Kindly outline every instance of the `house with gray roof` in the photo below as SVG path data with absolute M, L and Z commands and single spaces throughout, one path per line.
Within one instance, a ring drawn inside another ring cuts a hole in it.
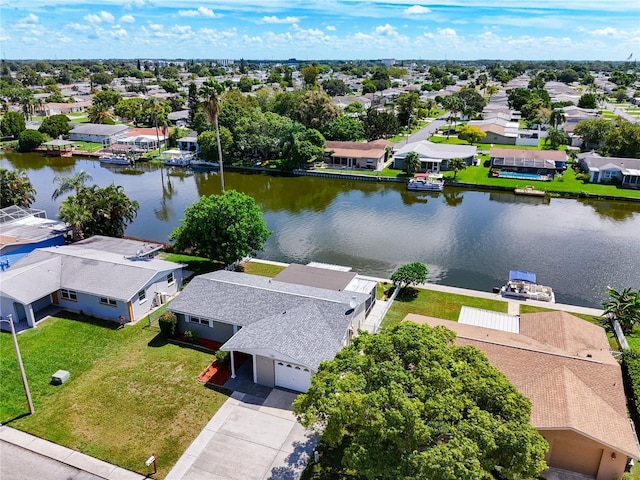
M 131 127 L 127 125 L 116 125 L 98 124 L 84 123 L 76 126 L 69 133 L 69 139 L 72 141 L 83 141 L 88 142 L 101 143 L 104 145 L 109 145 L 113 143 L 117 143 L 117 139 L 125 134 Z
M 85 313 L 106 320 L 133 322 L 142 318 L 154 307 L 164 303 L 168 297 L 176 293 L 182 285 L 182 269 L 184 265 L 159 259 L 156 254 L 162 245 L 148 242 L 99 236 L 95 236 L 74 244 L 35 249 L 3 273 L 0 285 L 0 315 L 12 314 L 15 323 L 23 322 L 23 327 L 35 327 L 41 312 L 53 305 L 72 311 Z
M 188 330 L 197 333 L 199 337 L 220 342 L 222 350 L 231 352 L 232 377 L 236 375 L 236 351 L 250 356 L 254 383 L 272 387 L 277 386 L 303 392 L 309 387 L 312 373 L 316 371 L 322 361 L 333 359 L 336 353 L 349 342 L 364 320 L 370 295 L 359 291 L 342 290 L 290 283 L 260 276 L 222 270 L 195 277 L 167 308 L 178 317 L 178 328 L 181 333 Z M 347 278 L 333 276 L 339 283 Z M 295 277 L 301 272 L 294 272 Z
M 395 152 L 394 157 L 394 168 L 402 169 L 406 155 L 411 152 L 417 153 L 421 162 L 421 172 L 431 172 L 436 173 L 448 168 L 448 160 L 455 158 L 462 158 L 469 166 L 474 162 L 477 152 L 477 147 L 468 145 L 458 145 L 438 144 L 425 140 L 406 144 Z
M 640 188 L 640 159 L 613 157 L 604 157 L 594 152 L 578 155 L 578 163 L 581 170 L 589 174 L 591 183 L 608 183 L 619 182 L 622 187 L 636 189 Z

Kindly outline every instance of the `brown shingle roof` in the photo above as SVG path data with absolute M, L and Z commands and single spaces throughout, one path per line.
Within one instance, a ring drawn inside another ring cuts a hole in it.
M 372 142 L 363 143 L 359 142 L 326 141 L 325 151 L 328 152 L 334 151 L 333 155 L 337 157 L 366 158 L 381 158 L 385 153 L 385 149 L 394 145 L 385 140 L 380 139 Z
M 566 152 L 562 151 L 548 150 L 539 150 L 517 149 L 492 147 L 490 150 L 490 156 L 493 158 L 515 158 L 541 160 L 566 161 Z
M 499 369 L 519 391 L 532 401 L 531 425 L 540 430 L 551 429 L 573 430 L 633 458 L 639 458 L 640 453 L 632 427 L 627 416 L 627 409 L 620 366 L 609 352 L 603 329 L 562 312 L 521 315 L 520 334 L 500 331 L 412 314 L 405 319 L 434 326 L 443 325 L 457 333 L 456 345 L 472 345 L 483 351 L 491 363 Z

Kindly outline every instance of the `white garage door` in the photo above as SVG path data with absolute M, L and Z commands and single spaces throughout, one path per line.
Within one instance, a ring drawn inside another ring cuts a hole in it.
M 275 361 L 275 385 L 281 387 L 296 391 L 304 392 L 310 387 L 311 372 L 308 368 L 298 365 L 279 361 Z

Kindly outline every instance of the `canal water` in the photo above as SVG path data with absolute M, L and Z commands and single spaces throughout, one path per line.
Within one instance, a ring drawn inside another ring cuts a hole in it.
M 225 172 L 225 187 L 243 192 L 254 197 L 261 207 L 268 227 L 273 233 L 257 257 L 278 261 L 304 263 L 312 261 L 352 266 L 359 273 L 388 278 L 399 265 L 419 260 L 429 267 L 429 282 L 487 291 L 504 283 L 511 268 L 536 272 L 539 283 L 553 286 L 558 302 L 599 308 L 608 285 L 618 288 L 640 288 L 640 203 L 565 199 L 544 199 L 516 196 L 510 193 L 464 190 L 447 187 L 443 193 L 407 192 L 402 184 L 367 182 L 309 177 L 295 177 Z M 26 170 L 38 193 L 34 207 L 45 210 L 51 218 L 56 216 L 61 199 L 51 201 L 55 175 L 71 176 L 82 169 L 93 175 L 93 183 L 103 186 L 113 183 L 123 186 L 128 196 L 141 204 L 138 216 L 127 230 L 126 235 L 165 242 L 184 214 L 184 210 L 201 196 L 220 193 L 220 177 L 215 173 L 193 173 L 140 163 L 134 168 L 102 166 L 95 159 L 49 159 L 36 154 L 0 154 L 0 167 Z

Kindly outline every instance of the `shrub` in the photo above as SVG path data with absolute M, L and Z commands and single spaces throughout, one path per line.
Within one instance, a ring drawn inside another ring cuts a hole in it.
M 187 342 L 193 344 L 197 344 L 198 340 L 198 336 L 197 332 L 189 330 L 184 333 L 184 337 Z
M 623 372 L 625 372 L 628 377 L 631 390 L 630 403 L 637 413 L 640 406 L 640 352 L 629 350 L 623 351 Z
M 575 176 L 576 180 L 579 180 L 585 182 L 583 183 L 588 183 L 590 179 L 590 177 L 589 173 L 583 172 L 579 173 L 578 172 Z
M 167 338 L 171 338 L 175 337 L 176 333 L 177 322 L 177 318 L 175 314 L 171 312 L 164 312 L 159 319 L 159 325 L 162 335 Z
M 28 129 L 21 131 L 18 137 L 18 150 L 22 152 L 28 152 L 33 150 L 40 146 L 45 140 L 45 138 L 43 134 L 36 130 L 31 130 Z
M 229 364 L 230 360 L 230 352 L 226 351 L 219 350 L 215 352 L 216 363 L 221 367 L 224 367 Z

